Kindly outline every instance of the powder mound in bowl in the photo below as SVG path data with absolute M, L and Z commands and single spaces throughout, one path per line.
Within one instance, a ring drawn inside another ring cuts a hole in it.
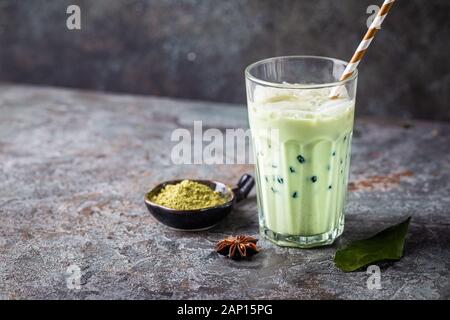
M 150 198 L 151 201 L 159 205 L 176 210 L 190 210 L 201 209 L 221 205 L 227 202 L 229 200 L 219 192 L 213 190 L 209 187 L 201 183 L 189 180 L 184 180 L 176 184 L 171 184 L 167 185 L 156 194 Z

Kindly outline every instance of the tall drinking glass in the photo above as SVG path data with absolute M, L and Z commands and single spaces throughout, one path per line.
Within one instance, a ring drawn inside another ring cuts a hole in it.
M 344 231 L 344 209 L 348 178 L 357 80 L 357 70 L 346 80 L 338 81 L 348 63 L 332 58 L 309 56 L 289 56 L 271 58 L 257 62 L 247 67 L 245 72 L 250 126 L 252 134 L 253 149 L 256 166 L 257 190 L 260 230 L 264 236 L 278 245 L 296 247 L 311 247 L 330 244 Z

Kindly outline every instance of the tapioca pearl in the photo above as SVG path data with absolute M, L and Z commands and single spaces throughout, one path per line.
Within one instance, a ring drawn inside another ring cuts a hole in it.
M 335 156 L 336 155 L 336 151 L 333 151 L 332 154 L 332 156 Z
M 313 183 L 317 182 L 318 179 L 317 176 L 313 176 L 312 175 L 311 180 Z
M 298 196 L 298 192 L 296 191 L 292 193 L 292 198 L 297 198 Z
M 296 172 L 294 168 L 291 166 L 290 165 L 289 169 L 291 173 L 295 173 Z
M 332 188 L 332 186 L 330 184 L 328 187 L 328 190 L 331 190 Z
M 269 182 L 269 180 L 267 176 L 265 176 L 265 181 L 268 182 Z
M 273 193 L 277 193 L 277 190 L 274 188 L 272 187 L 270 188 Z
M 327 170 L 330 171 L 331 167 L 328 163 L 327 168 Z
M 273 168 L 278 168 L 278 166 L 273 164 L 270 166 Z
M 344 139 L 342 140 L 346 141 L 347 137 L 348 136 L 344 136 Z
M 285 183 L 284 182 L 283 178 L 281 177 L 277 177 L 277 182 L 281 184 Z
M 301 155 L 298 155 L 297 158 L 298 161 L 303 164 L 305 162 L 305 158 Z

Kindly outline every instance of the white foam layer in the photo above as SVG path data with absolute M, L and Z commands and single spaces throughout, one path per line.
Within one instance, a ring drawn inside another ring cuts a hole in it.
M 263 113 L 271 118 L 281 117 L 298 118 L 305 118 L 309 119 L 316 118 L 320 118 L 337 117 L 350 111 L 354 106 L 354 100 L 349 99 L 345 90 L 340 92 L 339 98 L 333 99 L 330 98 L 331 88 L 301 90 L 272 88 L 257 86 L 254 91 L 254 103 L 250 105 L 253 112 L 259 113 Z

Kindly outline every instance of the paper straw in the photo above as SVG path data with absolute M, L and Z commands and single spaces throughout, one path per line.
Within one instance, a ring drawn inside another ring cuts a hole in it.
M 388 13 L 395 0 L 385 0 L 377 15 L 369 27 L 367 31 L 348 64 L 340 78 L 339 81 L 342 81 L 350 77 L 353 73 L 364 56 L 370 44 L 374 38 L 376 33 L 381 27 L 381 25 Z M 331 98 L 335 98 L 339 95 L 335 87 L 330 95 Z

